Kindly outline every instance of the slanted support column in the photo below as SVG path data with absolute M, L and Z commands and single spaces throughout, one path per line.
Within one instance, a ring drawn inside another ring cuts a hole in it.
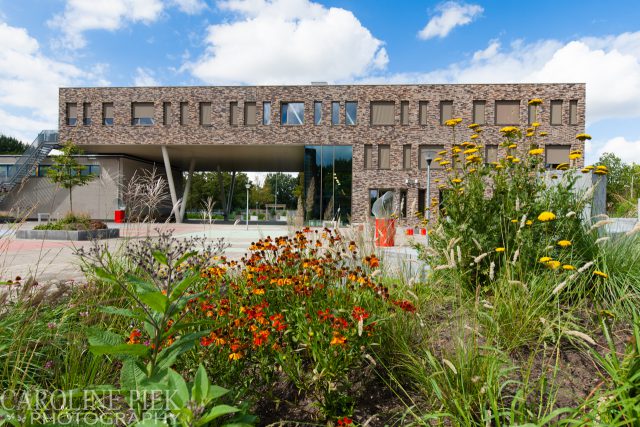
M 182 220 L 178 206 L 178 202 L 176 190 L 171 167 L 170 161 L 168 153 L 166 146 L 161 146 L 165 169 L 169 186 L 172 203 L 172 211 L 175 217 L 176 223 L 181 223 Z
M 191 184 L 196 162 L 195 158 L 192 158 L 190 161 L 189 169 L 184 191 L 183 193 L 182 202 L 180 206 L 180 219 L 184 219 Z

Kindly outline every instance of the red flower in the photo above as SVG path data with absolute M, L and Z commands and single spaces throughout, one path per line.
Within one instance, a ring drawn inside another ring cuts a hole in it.
M 341 419 L 338 419 L 337 424 L 339 426 L 348 426 L 353 424 L 353 420 L 347 417 L 345 417 Z
M 137 329 L 133 329 L 130 334 L 129 339 L 127 343 L 130 344 L 139 344 L 140 342 L 140 337 L 142 336 L 141 332 Z
M 254 346 L 258 347 L 262 345 L 267 342 L 269 335 L 270 334 L 268 330 L 263 330 L 253 334 L 253 342 Z
M 406 300 L 394 300 L 396 301 L 392 301 L 392 303 L 400 308 L 405 311 L 413 313 L 416 312 L 416 307 L 410 302 Z
M 352 313 L 352 317 L 357 321 L 362 321 L 368 318 L 369 318 L 369 314 L 362 307 L 356 306 L 353 309 Z

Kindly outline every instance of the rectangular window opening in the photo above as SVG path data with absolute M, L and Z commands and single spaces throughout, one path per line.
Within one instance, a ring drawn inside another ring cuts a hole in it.
M 132 105 L 132 125 L 137 126 L 150 126 L 154 125 L 154 102 L 133 102 Z
M 378 169 L 382 169 L 386 170 L 390 169 L 390 145 L 384 144 L 378 146 Z
M 371 108 L 371 115 L 370 119 L 371 125 L 395 125 L 395 103 L 392 101 L 377 101 L 375 102 L 371 102 L 370 106 Z
M 264 125 L 270 125 L 271 123 L 271 102 L 266 101 L 268 102 L 263 102 L 262 123 Z
M 101 124 L 108 126 L 113 126 L 114 124 L 114 104 L 112 103 L 103 103 L 102 108 L 103 123 Z
M 244 122 L 245 126 L 255 126 L 256 124 L 256 103 L 254 102 L 245 102 L 244 105 Z
M 520 101 L 514 100 L 510 100 L 506 101 L 495 101 L 495 125 L 519 125 L 520 121 L 519 115 L 520 105 Z
M 357 102 L 351 101 L 345 103 L 345 121 L 346 125 L 350 125 L 352 126 L 357 124 Z
M 281 104 L 281 125 L 304 125 L 304 102 L 285 102 Z
M 321 125 L 322 121 L 322 102 L 320 101 L 315 101 L 314 104 L 314 125 Z
M 444 125 L 446 121 L 452 119 L 453 117 L 453 101 L 441 101 L 440 104 L 440 125 Z
M 409 102 L 407 101 L 401 101 L 401 112 L 400 110 L 401 115 L 400 120 L 402 125 L 404 126 L 409 125 Z

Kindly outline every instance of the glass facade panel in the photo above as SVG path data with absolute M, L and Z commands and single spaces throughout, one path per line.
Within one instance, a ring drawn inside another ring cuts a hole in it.
M 322 102 L 318 101 L 314 102 L 314 124 L 316 125 L 320 125 L 322 121 Z
M 356 125 L 357 123 L 357 102 L 346 102 L 345 105 L 345 121 L 346 125 Z
M 326 145 L 324 146 L 305 146 L 304 163 L 305 198 L 305 217 L 307 221 L 315 221 L 339 219 L 343 222 L 348 222 L 351 214 L 352 146 L 338 146 Z
M 338 102 L 332 102 L 331 106 L 332 108 L 331 117 L 331 121 L 332 125 L 336 125 L 340 124 L 340 103 Z
M 265 125 L 270 125 L 271 123 L 271 102 L 263 102 L 263 115 L 262 124 Z

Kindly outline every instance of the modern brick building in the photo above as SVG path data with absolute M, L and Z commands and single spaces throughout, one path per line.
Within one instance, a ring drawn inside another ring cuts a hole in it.
M 547 165 L 568 162 L 569 150 L 584 148 L 574 135 L 585 131 L 585 84 L 429 84 L 407 85 L 334 85 L 314 84 L 297 86 L 74 88 L 61 88 L 59 95 L 59 141 L 72 140 L 88 153 L 129 156 L 141 160 L 160 163 L 183 172 L 204 170 L 304 172 L 308 206 L 308 219 L 324 219 L 338 216 L 352 222 L 363 222 L 369 217 L 371 202 L 386 190 L 393 190 L 401 223 L 416 223 L 413 211 L 425 209 L 427 180 L 425 154 L 452 148 L 451 129 L 443 124 L 448 118 L 461 117 L 464 125 L 474 122 L 482 125 L 487 162 L 501 155 L 499 129 L 507 125 L 526 126 L 535 121 L 540 123 L 539 130 L 548 133 L 545 147 Z M 431 165 L 431 196 L 438 197 L 438 180 L 445 172 L 437 162 Z M 527 102 L 533 98 L 544 99 L 535 118 Z M 471 136 L 472 131 L 461 125 L 457 129 L 458 143 Z M 175 201 L 183 196 L 175 185 L 171 195 Z M 175 172 L 168 177 L 178 181 Z

